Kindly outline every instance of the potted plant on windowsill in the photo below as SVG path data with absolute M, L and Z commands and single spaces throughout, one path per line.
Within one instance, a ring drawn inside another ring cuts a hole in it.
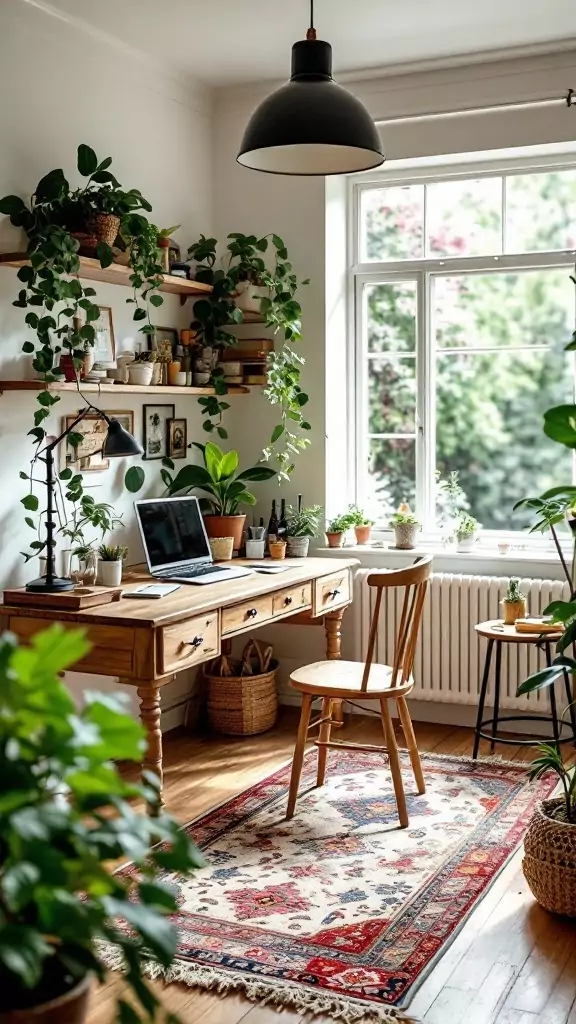
M 246 487 L 246 483 L 267 481 L 276 475 L 272 468 L 260 464 L 237 474 L 239 459 L 237 451 L 223 452 L 213 441 L 203 445 L 194 441 L 195 446 L 202 452 L 204 466 L 188 465 L 182 468 L 168 484 L 168 495 L 187 493 L 194 489 L 200 489 L 210 497 L 201 499 L 201 506 L 204 513 L 204 522 L 208 536 L 212 538 L 233 537 L 235 552 L 241 547 L 246 515 L 238 511 L 241 505 L 255 506 L 256 498 Z
M 288 557 L 306 557 L 308 554 L 310 539 L 317 536 L 322 509 L 319 505 L 298 509 L 289 508 L 287 516 L 288 529 L 287 534 L 287 551 Z
M 103 544 L 98 548 L 99 562 L 99 582 L 104 586 L 111 587 L 115 587 L 121 584 L 123 570 L 123 564 L 128 552 L 128 548 L 124 546 L 110 546 Z
M 464 553 L 472 550 L 478 538 L 478 533 L 481 528 L 481 525 L 476 518 L 465 511 L 460 511 L 457 515 L 455 523 L 455 532 L 457 544 L 457 551 Z
M 420 528 L 420 524 L 418 519 L 412 512 L 396 512 L 390 520 L 390 525 L 395 534 L 395 546 L 399 549 L 414 549 L 416 545 L 415 542 L 417 533 Z
M 513 626 L 517 619 L 526 617 L 527 611 L 526 596 L 519 590 L 519 579 L 514 577 L 509 580 L 506 594 L 502 601 L 503 617 L 504 624 Z
M 160 968 L 169 969 L 176 951 L 177 933 L 166 917 L 178 908 L 172 891 L 155 879 L 158 869 L 187 873 L 202 864 L 201 857 L 177 823 L 166 814 L 147 818 L 127 802 L 143 798 L 158 809 L 158 780 L 149 772 L 143 787 L 124 782 L 114 762 L 118 759 L 141 761 L 146 745 L 143 727 L 125 712 L 120 696 L 88 694 L 80 711 L 59 675 L 86 655 L 90 648 L 82 632 L 55 626 L 33 637 L 24 649 L 8 634 L 0 642 L 0 774 L 2 778 L 0 825 L 2 860 L 0 871 L 0 1024 L 84 1024 L 92 978 L 102 981 L 106 973 L 106 946 L 111 943 L 123 961 L 125 984 L 135 998 L 133 1004 L 120 997 L 117 1020 L 131 1023 L 158 1020 L 159 1000 L 143 978 L 149 956 Z M 132 859 L 138 871 L 127 881 L 113 871 L 111 860 Z
M 354 528 L 356 543 L 359 545 L 366 545 L 370 543 L 371 536 L 371 532 L 374 522 L 367 517 L 364 512 L 355 505 L 350 505 L 348 516 L 351 524 Z
M 329 548 L 342 548 L 344 543 L 345 536 L 351 524 L 350 517 L 348 513 L 334 517 L 328 524 L 326 530 L 326 536 Z

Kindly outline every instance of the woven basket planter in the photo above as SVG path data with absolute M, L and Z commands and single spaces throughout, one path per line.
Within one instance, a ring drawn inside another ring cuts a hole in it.
M 534 896 L 540 905 L 551 912 L 576 918 L 576 825 L 549 817 L 550 812 L 565 803 L 561 798 L 544 801 L 536 810 L 530 822 L 524 841 L 524 852 L 523 869 L 525 877 Z
M 120 224 L 120 219 L 117 215 L 106 213 L 96 213 L 91 220 L 90 226 L 99 242 L 104 242 L 112 247 L 118 235 Z
M 230 735 L 255 735 L 266 731 L 274 726 L 277 718 L 278 705 L 276 687 L 276 673 L 279 663 L 271 660 L 272 648 L 250 639 L 244 650 L 242 659 L 235 659 L 224 656 L 212 663 L 204 673 L 208 688 L 207 700 L 209 722 L 214 731 Z

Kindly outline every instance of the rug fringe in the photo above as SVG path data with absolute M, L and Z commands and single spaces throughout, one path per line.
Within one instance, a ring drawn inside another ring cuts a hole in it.
M 439 759 L 445 761 L 455 761 L 473 764 L 483 763 L 495 763 L 499 766 L 508 767 L 513 767 L 519 769 L 524 768 L 527 773 L 529 766 L 529 762 L 517 761 L 506 759 L 498 754 L 480 755 L 474 760 L 471 756 L 456 754 L 443 754 L 432 751 L 426 751 L 427 755 L 435 759 Z M 401 748 L 400 753 L 408 756 L 408 752 Z
M 270 1004 L 279 1008 L 289 1008 L 297 1012 L 329 1016 L 343 1024 L 357 1024 L 362 1021 L 371 1024 L 416 1024 L 415 1019 L 397 1008 L 371 1006 L 349 998 L 318 992 L 269 978 L 265 980 L 252 978 L 220 968 L 195 964 L 176 958 L 168 970 L 151 960 L 143 966 L 143 973 L 151 980 L 162 979 L 167 983 L 178 982 L 191 986 L 214 991 L 222 995 L 239 990 L 249 1000 L 263 1005 Z M 109 943 L 99 942 L 97 946 L 98 957 L 108 969 L 123 972 L 126 966 L 121 949 Z

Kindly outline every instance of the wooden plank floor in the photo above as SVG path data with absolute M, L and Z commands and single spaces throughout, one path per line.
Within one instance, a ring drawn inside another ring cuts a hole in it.
M 408 1010 L 415 1020 L 431 1024 L 576 1024 L 576 924 L 549 915 L 536 904 L 528 890 L 521 871 L 521 854 L 517 853 L 416 994 Z M 194 818 L 261 779 L 292 757 L 298 715 L 294 709 L 284 707 L 277 728 L 261 736 L 239 740 L 174 733 L 165 739 L 165 789 L 168 809 L 182 822 Z M 312 1021 L 316 1024 L 332 1024 L 332 1018 L 303 1016 L 293 1012 L 255 1005 L 239 995 L 221 996 L 176 985 L 158 986 L 165 1005 L 186 1024 L 289 1024 Z M 451 754 L 471 754 L 473 730 L 415 722 L 419 750 Z M 114 1024 L 115 1001 L 122 988 L 122 979 L 112 973 L 107 983 L 93 994 L 88 1024 Z M 340 736 L 381 743 L 379 720 L 365 716 L 349 716 Z M 529 760 L 533 753 L 529 747 L 500 747 L 496 751 L 513 760 Z M 489 743 L 482 743 L 480 755 L 489 753 Z M 400 746 L 404 746 L 401 732 L 397 732 Z

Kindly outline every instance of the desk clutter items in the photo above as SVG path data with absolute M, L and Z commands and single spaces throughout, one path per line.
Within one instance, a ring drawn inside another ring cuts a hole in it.
M 558 634 L 564 631 L 565 625 L 559 622 L 552 622 L 549 617 L 536 617 L 525 617 L 516 619 L 514 623 L 515 629 L 518 633 Z
M 230 735 L 255 735 L 266 731 L 274 726 L 277 716 L 278 705 L 276 687 L 276 673 L 279 663 L 272 659 L 273 646 L 251 638 L 245 646 L 240 660 L 222 654 L 205 668 L 204 677 L 207 683 L 208 711 L 209 722 L 214 731 Z
M 119 601 L 122 594 L 122 587 L 93 586 L 89 587 L 80 586 L 68 591 L 40 593 L 28 591 L 24 588 L 5 590 L 3 596 L 4 604 L 9 605 L 41 608 L 48 607 L 63 611 L 74 612 Z
M 223 370 L 226 383 L 235 383 L 253 386 L 267 385 L 267 364 L 270 353 L 274 351 L 274 343 L 273 339 L 264 338 L 258 339 L 239 339 L 236 345 L 226 348 L 222 351 L 221 360 L 219 365 Z

